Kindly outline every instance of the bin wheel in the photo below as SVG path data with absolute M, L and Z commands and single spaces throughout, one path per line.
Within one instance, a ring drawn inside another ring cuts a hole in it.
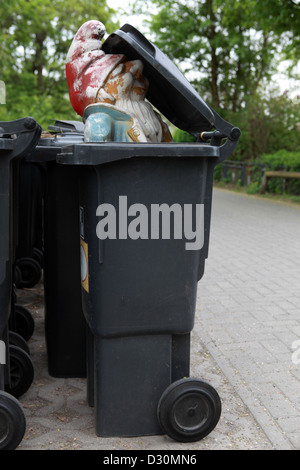
M 30 310 L 24 306 L 23 305 L 15 304 L 14 307 L 15 322 L 16 328 L 15 326 L 15 331 L 19 334 L 27 341 L 31 338 L 34 331 L 35 325 L 34 319 Z
M 158 406 L 158 419 L 163 431 L 173 439 L 180 442 L 193 442 L 202 439 L 206 436 L 214 429 L 218 422 L 221 414 L 221 401 L 217 392 L 211 385 L 199 379 L 191 378 L 185 378 L 172 383 L 164 392 L 161 397 Z
M 19 288 L 20 284 L 22 280 L 22 274 L 21 269 L 17 266 L 15 266 L 14 269 L 14 283 L 17 288 Z
M 8 393 L 0 390 L 0 450 L 14 450 L 19 444 L 22 440 L 24 436 L 26 429 L 26 421 L 25 417 L 24 412 L 18 400 Z
M 29 355 L 22 349 L 16 346 L 9 345 L 10 371 L 10 384 L 5 387 L 6 392 L 10 393 L 12 395 L 17 398 L 27 392 L 31 385 L 33 381 L 34 377 L 34 369 L 32 361 Z
M 28 354 L 30 355 L 30 350 L 28 345 L 26 341 L 21 335 L 14 331 L 9 331 L 9 344 L 15 346 L 17 346 L 22 349 Z
M 41 277 L 41 267 L 38 262 L 34 259 L 29 257 L 24 257 L 26 258 L 21 258 L 16 261 L 16 265 L 21 271 L 21 280 L 19 283 L 19 288 L 31 288 L 35 286 L 40 281 Z
M 35 248 L 33 250 L 33 259 L 37 261 L 41 268 L 43 268 L 43 266 L 44 256 L 43 251 L 39 250 L 41 249 Z
M 12 299 L 15 305 L 16 302 L 17 304 L 17 296 L 15 288 L 17 287 L 15 283 L 12 295 Z

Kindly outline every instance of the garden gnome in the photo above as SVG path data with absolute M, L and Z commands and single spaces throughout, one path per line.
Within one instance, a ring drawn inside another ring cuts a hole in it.
M 86 142 L 105 141 L 150 142 L 170 142 L 172 138 L 167 125 L 162 120 L 159 114 L 155 112 L 149 103 L 145 101 L 149 85 L 148 81 L 143 75 L 143 63 L 139 60 L 128 61 L 124 54 L 106 54 L 102 49 L 102 39 L 105 33 L 105 26 L 99 21 L 92 20 L 83 24 L 74 37 L 67 56 L 66 73 L 69 89 L 70 100 L 74 109 L 83 119 L 85 123 L 84 139 Z

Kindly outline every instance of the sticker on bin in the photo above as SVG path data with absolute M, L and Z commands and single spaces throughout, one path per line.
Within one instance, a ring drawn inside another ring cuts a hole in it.
M 5 365 L 6 363 L 6 346 L 4 342 L 0 340 L 0 365 Z
M 81 246 L 80 250 L 81 254 L 81 280 L 82 286 L 88 294 L 89 292 L 89 280 L 88 259 L 88 244 L 81 239 L 80 242 L 81 242 Z

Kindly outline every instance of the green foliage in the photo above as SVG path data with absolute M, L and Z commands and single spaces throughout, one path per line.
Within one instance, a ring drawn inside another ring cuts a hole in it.
M 272 154 L 265 154 L 261 156 L 260 162 L 265 164 L 267 168 L 273 170 L 277 170 L 284 169 L 290 171 L 300 171 L 300 151 L 290 152 L 282 149 Z
M 265 153 L 271 153 L 281 148 L 292 151 L 300 148 L 300 134 L 297 130 L 297 122 L 300 122 L 300 97 L 292 99 L 288 94 L 277 91 L 267 91 L 272 77 L 281 59 L 291 59 L 295 65 L 299 61 L 300 25 L 300 4 L 291 0 L 215 0 L 135 0 L 135 10 L 144 13 L 156 7 L 147 24 L 153 36 L 152 40 L 170 57 L 187 76 L 201 96 L 223 117 L 241 129 L 242 134 L 232 158 L 239 160 L 252 160 Z
M 249 194 L 256 194 L 260 192 L 264 172 L 269 170 L 282 171 L 300 172 L 300 151 L 289 151 L 282 149 L 270 154 L 263 154 L 260 158 L 250 162 L 244 162 L 226 161 L 220 164 L 216 165 L 214 173 L 214 180 L 220 184 L 231 187 L 238 188 L 242 187 L 242 170 L 244 175 L 243 180 L 243 185 L 246 186 L 246 192 Z M 266 191 L 269 193 L 281 195 L 296 196 L 300 195 L 300 181 L 295 178 L 277 178 L 273 177 L 268 179 Z M 232 177 L 234 173 L 234 178 Z
M 257 91 L 263 79 L 269 79 L 276 67 L 275 56 L 279 52 L 284 52 L 291 43 L 291 29 L 295 36 L 299 37 L 299 31 L 294 20 L 299 12 L 299 7 L 293 3 L 288 8 L 282 4 L 291 3 L 291 0 L 267 0 L 268 6 L 274 19 L 270 21 L 266 12 L 266 2 L 252 0 L 135 0 L 135 6 L 141 5 L 142 12 L 154 5 L 156 10 L 148 25 L 155 38 L 155 43 L 173 59 L 185 72 L 193 70 L 194 84 L 202 96 L 215 107 L 237 111 L 246 105 L 249 97 Z
M 267 170 L 285 170 L 289 171 L 300 172 L 300 150 L 296 152 L 289 152 L 283 149 L 282 149 L 272 154 L 266 154 L 261 157 L 261 162 L 265 164 Z M 270 178 L 267 183 L 267 191 L 271 193 L 280 194 L 284 193 L 298 195 L 300 194 L 300 181 L 295 179 Z
M 176 129 L 173 135 L 173 138 L 174 142 L 195 142 L 196 138 L 192 135 L 180 129 Z
M 0 120 L 8 120 L 15 119 L 28 115 L 33 116 L 42 126 L 47 128 L 49 123 L 56 119 L 80 119 L 73 110 L 69 100 L 67 82 L 65 76 L 65 59 L 72 40 L 79 27 L 86 21 L 92 19 L 98 19 L 103 22 L 110 33 L 117 27 L 119 23 L 111 21 L 115 10 L 110 8 L 105 0 L 98 2 L 90 0 L 42 0 L 1 0 L 0 7 L 0 79 L 6 83 L 6 105 L 0 105 Z
M 257 3 L 257 10 L 259 10 L 265 28 L 274 30 L 276 34 L 281 36 L 283 40 L 280 50 L 284 59 L 292 59 L 297 63 L 299 60 L 300 32 L 300 4 L 298 0 L 265 0 Z
M 300 133 L 297 128 L 297 125 L 300 121 L 300 97 L 290 98 L 287 93 L 276 94 L 276 92 L 272 92 L 267 95 L 262 93 L 257 93 L 248 100 L 247 106 L 235 113 L 225 110 L 218 111 L 229 121 L 232 122 L 242 130 L 241 136 L 235 152 L 232 158 L 238 160 L 253 160 L 267 153 L 273 153 L 280 149 L 284 149 L 288 151 L 300 151 Z
M 299 61 L 300 6 L 291 0 L 265 0 L 261 2 L 254 0 L 135 0 L 135 9 L 148 14 L 151 39 L 174 60 L 206 101 L 228 121 L 241 128 L 242 132 L 239 143 L 232 157 L 237 160 L 252 160 L 264 154 L 273 153 L 281 148 L 288 151 L 300 150 L 300 133 L 296 129 L 297 122 L 300 122 L 299 99 L 292 100 L 288 95 L 276 93 L 266 95 L 265 88 L 271 75 L 276 68 L 275 54 L 279 53 L 295 61 Z M 65 58 L 74 34 L 83 22 L 90 19 L 98 19 L 104 23 L 109 33 L 119 26 L 114 11 L 107 0 L 76 0 L 0 0 L 0 79 L 6 83 L 6 105 L 0 104 L 0 120 L 8 120 L 30 115 L 36 118 L 44 128 L 54 119 L 79 119 L 69 102 L 67 83 L 65 77 Z M 194 137 L 176 131 L 174 141 L 190 141 Z M 149 17 L 149 11 L 155 11 Z
M 253 181 L 247 186 L 246 190 L 247 194 L 255 194 L 259 193 L 260 187 L 260 183 L 257 181 Z
M 237 112 L 233 112 L 229 110 L 216 109 L 226 120 L 233 123 L 242 130 L 241 136 L 238 144 L 230 159 L 240 161 L 253 161 L 257 159 L 260 163 L 262 155 L 275 153 L 280 149 L 290 155 L 297 155 L 300 151 L 300 133 L 297 126 L 300 121 L 300 100 L 298 97 L 290 98 L 287 93 L 276 94 L 276 91 L 264 96 L 257 93 L 250 98 L 247 105 Z M 190 141 L 194 138 L 183 131 L 177 130 L 174 135 L 174 140 L 179 142 L 186 141 Z

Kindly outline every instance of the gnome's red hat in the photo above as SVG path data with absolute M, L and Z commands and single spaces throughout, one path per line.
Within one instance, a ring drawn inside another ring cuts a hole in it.
M 73 40 L 67 55 L 66 66 L 66 75 L 69 88 L 69 94 L 71 103 L 75 111 L 81 116 L 83 116 L 84 110 L 90 103 L 95 103 L 98 91 L 104 84 L 112 70 L 119 64 L 125 60 L 125 56 L 121 54 L 106 54 L 101 49 L 102 43 L 102 39 L 105 33 L 105 27 L 100 21 L 92 20 L 83 24 L 77 32 Z

